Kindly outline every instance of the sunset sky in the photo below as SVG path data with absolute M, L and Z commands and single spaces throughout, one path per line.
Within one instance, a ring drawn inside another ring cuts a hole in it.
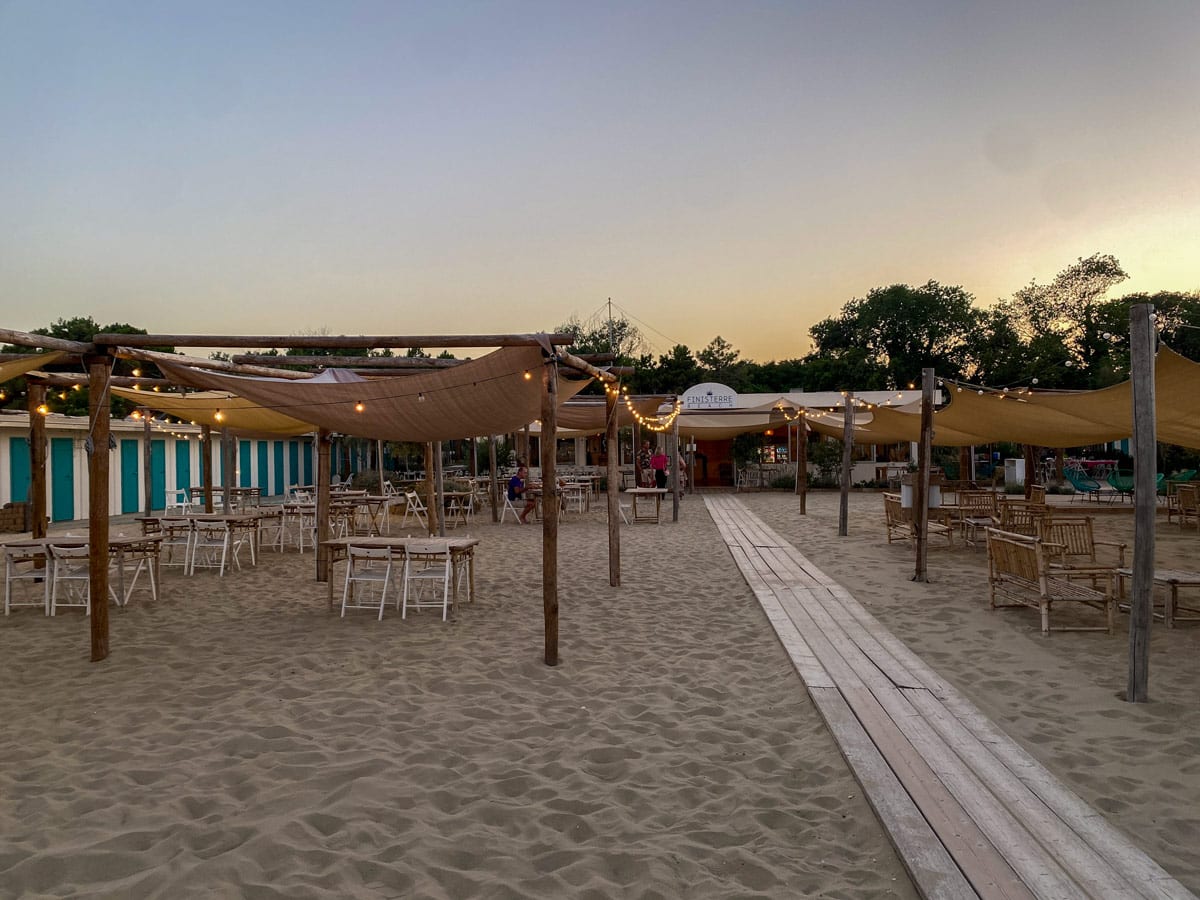
M 791 358 L 808 352 L 808 327 L 878 285 L 933 280 L 962 286 L 986 305 L 1096 252 L 1114 253 L 1132 277 L 1115 291 L 1200 290 L 1200 2 L 1177 2 L 783 2 L 437 3 L 0 0 L 0 327 L 27 329 L 79 314 L 171 333 L 462 333 L 542 330 L 599 312 L 608 298 L 632 317 L 657 354 L 679 341 L 698 351 L 718 333 L 753 360 Z

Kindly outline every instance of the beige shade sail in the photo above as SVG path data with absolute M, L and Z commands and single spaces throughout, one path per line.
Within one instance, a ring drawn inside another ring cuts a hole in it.
M 986 391 L 981 394 L 967 386 L 950 388 L 950 402 L 934 414 L 934 445 L 965 446 L 1005 441 L 1048 447 L 1074 447 L 1122 439 L 1132 435 L 1132 383 L 1127 381 L 1110 387 L 1091 391 L 1065 392 L 1015 390 L 1006 392 Z M 1200 449 L 1200 365 L 1161 345 L 1155 363 L 1156 428 L 1158 441 Z M 855 414 L 855 443 L 888 443 L 920 440 L 919 403 L 895 408 L 878 407 Z M 806 418 L 813 430 L 841 438 L 841 412 L 824 413 L 809 410 Z
M 345 434 L 387 440 L 424 442 L 499 434 L 518 430 L 541 415 L 543 350 L 535 346 L 511 346 L 448 369 L 399 378 L 367 379 L 344 370 L 328 370 L 320 376 L 300 381 L 232 375 L 156 360 L 161 371 L 173 382 L 212 391 L 224 391 L 246 399 L 257 406 L 303 422 Z M 559 406 L 588 384 L 588 379 L 574 381 L 558 378 Z
M 604 433 L 606 429 L 606 407 L 604 398 L 577 397 L 560 407 L 556 421 L 561 432 L 571 432 L 562 436 L 582 436 Z M 667 400 L 667 396 L 641 396 L 617 399 L 616 410 L 618 427 L 630 427 L 635 421 L 629 406 L 641 417 L 655 417 L 660 406 Z
M 38 369 L 44 366 L 53 364 L 73 355 L 62 351 L 52 351 L 39 354 L 32 354 L 9 359 L 0 362 L 0 384 Z
M 316 431 L 314 425 L 257 405 L 246 399 L 232 395 L 227 391 L 200 391 L 184 395 L 124 388 L 113 386 L 110 391 L 114 394 L 144 407 L 202 425 L 208 425 L 216 429 L 227 428 L 236 436 L 296 436 Z M 222 419 L 215 419 L 219 410 Z

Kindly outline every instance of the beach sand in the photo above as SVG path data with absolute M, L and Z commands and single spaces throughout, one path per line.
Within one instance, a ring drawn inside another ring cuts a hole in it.
M 809 495 L 806 517 L 797 516 L 797 498 L 783 494 L 740 495 L 747 506 L 850 592 L 903 641 L 1050 770 L 1193 892 L 1200 893 L 1200 623 L 1182 623 L 1169 631 L 1157 619 L 1151 628 L 1150 704 L 1129 704 L 1119 698 L 1128 680 L 1128 615 L 1118 615 L 1115 633 L 1071 632 L 1042 636 L 1037 610 L 1020 608 L 991 611 L 988 607 L 986 550 L 931 548 L 928 555 L 929 584 L 914 583 L 915 557 L 907 545 L 885 542 L 882 498 L 877 493 L 850 493 L 849 535 L 837 536 L 839 494 L 825 491 Z M 1194 527 L 1182 531 L 1159 514 L 1156 533 L 1156 567 L 1198 571 L 1200 536 Z M 1097 539 L 1124 541 L 1132 548 L 1133 522 L 1131 504 L 1109 508 L 1077 500 L 1061 508 L 1066 512 L 1094 514 Z M 1103 623 L 1101 612 L 1056 610 L 1051 622 Z M 1181 601 L 1200 608 L 1200 588 L 1181 590 Z
M 683 503 L 681 523 L 623 528 L 623 587 L 608 587 L 606 527 L 600 510 L 560 528 L 561 666 L 542 664 L 541 528 L 477 522 L 465 530 L 480 538 L 476 600 L 447 624 L 428 610 L 404 620 L 390 607 L 381 623 L 369 612 L 331 613 L 311 555 L 264 553 L 258 567 L 227 576 L 166 574 L 159 603 L 139 593 L 125 610 L 111 609 L 111 657 L 99 665 L 88 662 L 88 621 L 76 610 L 51 619 L 25 608 L 0 622 L 0 835 L 0 897 L 758 897 L 914 897 L 914 889 L 697 496 Z M 885 550 L 871 511 L 870 565 L 840 572 L 871 606 L 907 604 L 898 548 Z M 1101 791 L 1109 776 L 1081 760 L 1120 760 L 1173 739 L 1161 733 L 1125 744 L 1121 752 L 1089 749 L 1056 712 L 1042 724 L 1069 769 L 1087 771 Z M 752 505 L 805 546 L 817 516 L 789 521 L 787 498 L 751 497 Z M 1038 688 L 1012 717 L 1031 723 L 1052 692 Z M 943 627 L 919 649 L 957 652 L 953 633 Z M 1006 616 L 992 631 L 1021 635 L 1022 624 Z M 1175 725 L 1150 708 L 1135 715 Z M 961 614 L 974 615 L 979 602 L 963 599 Z

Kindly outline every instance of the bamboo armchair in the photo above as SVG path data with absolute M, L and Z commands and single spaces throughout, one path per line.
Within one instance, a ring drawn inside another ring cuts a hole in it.
M 1124 542 L 1098 541 L 1094 539 L 1093 518 L 1089 516 L 1074 516 L 1055 519 L 1045 518 L 1039 523 L 1039 536 L 1044 542 L 1050 561 L 1050 569 L 1070 579 L 1089 579 L 1093 587 L 1098 589 L 1100 580 L 1105 579 L 1110 591 L 1116 586 L 1117 570 L 1125 566 L 1125 553 L 1127 546 Z M 1111 559 L 1107 561 L 1096 554 L 1098 548 L 1108 548 Z
M 990 605 L 992 609 L 1016 606 L 1026 606 L 1040 610 L 1042 634 L 1050 633 L 1050 614 L 1053 604 L 1067 602 L 1078 603 L 1103 610 L 1106 615 L 1106 632 L 1112 634 L 1114 625 L 1116 602 L 1111 584 L 1103 591 L 1076 582 L 1051 568 L 1047 547 L 1040 538 L 990 529 L 987 533 L 989 564 L 989 583 Z M 1053 630 L 1102 630 L 1099 626 L 1058 627 Z
M 900 494 L 884 493 L 884 502 L 885 520 L 887 540 L 889 544 L 898 539 L 910 542 L 915 539 L 915 527 L 911 515 L 911 510 L 906 510 L 902 507 Z M 926 531 L 930 537 L 945 537 L 948 546 L 953 546 L 954 527 L 945 521 L 934 521 L 935 510 L 931 509 Z
M 1173 496 L 1167 499 L 1175 501 L 1168 504 L 1168 523 L 1174 515 L 1178 515 L 1180 528 L 1184 528 L 1190 523 L 1200 529 L 1200 483 L 1179 483 Z
M 1022 500 L 1006 500 L 999 506 L 999 527 L 1003 531 L 1031 536 L 1037 535 L 1039 522 L 1048 514 L 1048 506 L 1044 503 L 1035 503 Z

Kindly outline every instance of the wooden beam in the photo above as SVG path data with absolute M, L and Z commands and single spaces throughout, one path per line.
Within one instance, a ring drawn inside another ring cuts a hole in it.
M 237 465 L 235 440 L 227 427 L 222 427 L 221 432 L 221 448 L 223 464 L 222 481 L 222 513 L 226 515 L 231 514 L 232 489 L 235 484 L 236 465 Z
M 798 422 L 797 467 L 797 490 L 800 498 L 799 511 L 801 515 L 806 515 L 807 479 L 807 459 L 808 431 L 805 416 L 805 410 L 801 408 Z
M 424 465 L 425 477 L 424 486 L 426 496 L 425 500 L 427 513 L 427 530 L 431 537 L 439 533 L 438 521 L 440 517 L 437 507 L 437 490 L 435 482 L 434 455 L 432 442 L 426 442 L 424 448 Z
M 1148 702 L 1150 635 L 1152 616 L 1155 539 L 1156 470 L 1157 466 L 1156 438 L 1154 358 L 1157 335 L 1152 320 L 1153 304 L 1140 303 L 1130 306 L 1130 331 L 1133 431 L 1135 527 L 1132 590 L 1130 601 L 1129 664 L 1126 701 L 1139 703 Z
M 557 394 L 557 367 L 551 362 L 543 366 L 543 388 L 541 402 L 542 431 L 539 440 L 540 447 L 542 487 L 543 561 L 544 659 L 546 666 L 557 666 L 559 662 L 558 648 L 559 616 L 557 585 L 558 579 L 557 562 L 558 540 L 559 502 L 556 474 Z
M 45 417 L 38 411 L 40 406 L 45 403 L 46 393 L 46 386 L 30 381 L 27 392 L 30 435 L 30 471 L 31 477 L 29 491 L 31 522 L 31 536 L 35 539 L 45 538 L 47 530 L 47 442 Z
M 266 365 L 274 367 L 285 365 L 308 366 L 326 368 L 365 368 L 429 370 L 455 367 L 471 360 L 465 359 L 447 359 L 424 357 L 329 356 L 307 355 L 284 356 L 265 354 L 238 354 L 231 357 L 231 363 L 239 365 Z
M 444 512 L 445 508 L 445 491 L 443 467 L 443 446 L 441 441 L 434 441 L 433 446 L 433 461 L 435 505 L 438 511 L 438 536 L 444 538 L 446 534 L 446 525 Z
M 95 344 L 126 348 L 163 346 L 228 348 L 367 349 L 483 347 L 568 345 L 574 342 L 576 336 L 569 334 L 547 334 L 433 335 L 400 336 L 394 335 L 249 335 L 168 335 L 164 334 L 136 335 L 101 333 L 92 337 Z M 50 348 L 81 351 L 87 345 L 76 345 L 69 347 L 62 346 Z M 28 346 L 49 346 L 24 342 Z M 0 339 L 4 339 L 5 332 L 0 331 Z
M 8 329 L 0 329 L 0 341 L 19 346 L 37 347 L 41 349 L 63 351 L 78 354 L 93 354 L 96 348 L 93 344 L 73 341 Z
M 188 366 L 199 369 L 219 371 L 228 373 L 264 377 L 270 377 L 294 380 L 306 380 L 313 377 L 313 373 L 293 370 L 254 366 L 240 366 L 226 361 L 206 359 L 176 354 L 170 354 L 124 346 L 115 347 L 116 354 L 122 358 L 135 359 L 155 363 L 162 362 Z
M 29 372 L 24 376 L 32 383 L 36 381 L 48 386 L 61 387 L 71 387 L 77 385 L 86 385 L 89 377 L 85 374 L 53 373 Z M 110 385 L 121 387 L 144 387 L 148 388 L 159 387 L 174 387 L 174 383 L 165 379 L 147 378 L 128 376 L 115 376 L 110 376 Z
M 619 469 L 619 438 L 617 420 L 617 406 L 618 398 L 615 391 L 606 390 L 605 400 L 606 414 L 606 442 L 607 446 L 606 471 L 607 528 L 609 553 L 609 574 L 610 586 L 619 587 L 621 582 L 620 542 Z
M 211 427 L 205 424 L 201 428 L 201 468 L 202 484 L 204 491 L 204 511 L 210 514 L 214 512 L 213 499 L 213 477 Z
M 667 438 L 667 447 L 670 475 L 669 484 L 672 500 L 672 522 L 677 523 L 679 519 L 680 494 L 679 489 L 679 419 L 677 415 L 672 423 L 672 429 Z
M 110 424 L 108 380 L 114 359 L 105 353 L 87 356 L 89 375 L 89 435 L 92 450 L 88 455 L 89 487 L 89 566 L 91 662 L 103 661 L 109 654 L 109 629 L 108 606 L 109 584 L 109 502 Z
M 596 367 L 579 357 L 560 349 L 557 353 L 559 362 L 578 371 L 588 374 L 604 383 L 614 383 L 618 380 L 616 375 Z
M 498 486 L 499 486 L 499 475 L 497 461 L 496 435 L 488 435 L 489 477 L 489 495 L 492 523 L 498 523 L 500 512 L 499 506 L 500 502 Z

